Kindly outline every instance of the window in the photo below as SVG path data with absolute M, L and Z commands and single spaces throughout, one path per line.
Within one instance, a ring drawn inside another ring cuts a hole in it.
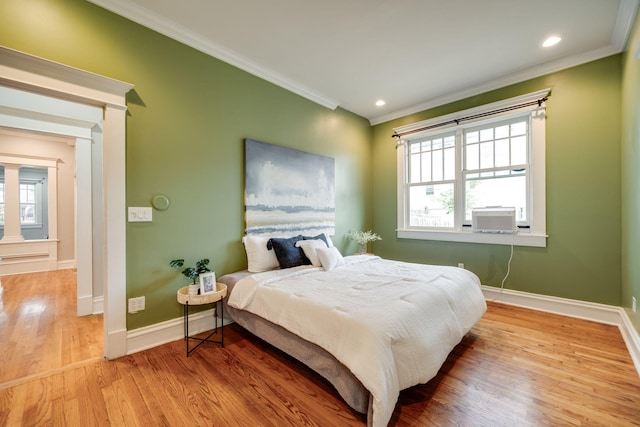
M 409 174 L 409 226 L 414 227 L 441 227 L 448 228 L 454 226 L 452 198 L 454 194 L 454 187 L 456 175 L 456 164 L 455 159 L 456 143 L 455 134 L 445 134 L 418 140 L 409 144 L 408 164 Z
M 20 214 L 21 224 L 34 224 L 38 223 L 36 215 L 36 183 L 20 183 L 19 187 L 20 197 Z
M 41 239 L 48 231 L 48 224 L 44 224 L 47 220 L 48 197 L 47 192 L 48 168 L 29 165 L 21 165 L 16 168 L 12 166 L 12 170 L 17 170 L 18 174 L 13 176 L 7 181 L 4 165 L 0 165 L 0 231 L 0 237 L 5 231 L 6 208 L 12 215 L 19 215 L 20 233 L 25 240 Z M 15 234 L 19 230 L 13 230 Z
M 401 138 L 398 149 L 398 237 L 403 238 L 470 242 L 546 246 L 545 195 L 545 106 L 540 100 L 548 94 L 547 90 L 398 128 L 396 132 Z M 471 233 L 471 215 L 474 207 L 515 207 L 518 230 L 516 235 L 491 235 L 484 233 Z
M 463 225 L 470 225 L 472 209 L 476 207 L 499 206 L 515 208 L 517 225 L 522 226 L 528 226 L 528 200 L 529 186 L 527 186 L 529 166 L 528 144 L 529 138 L 529 115 L 505 121 L 476 127 L 463 131 L 463 174 L 465 198 L 465 215 Z

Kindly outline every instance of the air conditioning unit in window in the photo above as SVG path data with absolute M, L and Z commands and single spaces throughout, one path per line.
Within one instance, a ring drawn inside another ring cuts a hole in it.
M 515 208 L 501 207 L 488 207 L 484 208 L 474 208 L 472 211 L 472 232 L 495 233 L 515 233 L 516 229 Z

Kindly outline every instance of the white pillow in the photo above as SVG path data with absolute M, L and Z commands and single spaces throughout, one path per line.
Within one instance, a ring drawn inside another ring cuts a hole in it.
M 319 239 L 312 239 L 310 240 L 300 240 L 295 243 L 296 247 L 302 248 L 305 255 L 311 262 L 313 266 L 317 267 L 321 266 L 316 250 L 320 248 L 328 248 L 325 242 Z
M 249 271 L 254 273 L 268 271 L 280 267 L 276 256 L 275 251 L 267 249 L 267 243 L 270 237 L 266 237 L 250 235 L 246 235 L 242 239 L 246 252 Z
M 329 271 L 337 267 L 345 264 L 344 258 L 336 247 L 334 246 L 327 248 L 320 248 L 316 249 L 316 253 L 318 257 L 323 268 L 327 271 Z
M 323 233 L 327 241 L 328 247 L 333 247 L 334 245 L 332 241 L 330 236 L 328 234 L 324 233 Z

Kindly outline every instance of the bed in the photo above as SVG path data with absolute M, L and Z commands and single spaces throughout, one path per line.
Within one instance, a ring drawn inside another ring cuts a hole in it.
M 392 415 L 401 390 L 427 382 L 435 376 L 451 351 L 487 310 L 478 277 L 466 270 L 455 267 L 425 265 L 388 260 L 372 255 L 359 255 L 343 257 L 326 237 L 320 242 L 307 243 L 298 249 L 307 256 L 305 264 L 293 266 L 277 261 L 281 266 L 273 268 L 274 262 L 271 258 L 258 268 L 252 261 L 251 247 L 245 242 L 249 264 L 248 270 L 222 276 L 218 279 L 229 287 L 229 295 L 225 302 L 225 313 L 244 328 L 305 364 L 332 383 L 345 402 L 356 411 L 367 414 L 368 426 L 386 427 Z M 319 241 L 318 236 L 304 239 Z

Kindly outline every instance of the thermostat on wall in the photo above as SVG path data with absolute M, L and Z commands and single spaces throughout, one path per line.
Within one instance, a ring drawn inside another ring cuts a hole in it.
M 161 211 L 164 210 L 168 209 L 170 202 L 168 198 L 164 195 L 160 194 L 156 195 L 154 195 L 151 200 L 151 203 L 154 208 Z

